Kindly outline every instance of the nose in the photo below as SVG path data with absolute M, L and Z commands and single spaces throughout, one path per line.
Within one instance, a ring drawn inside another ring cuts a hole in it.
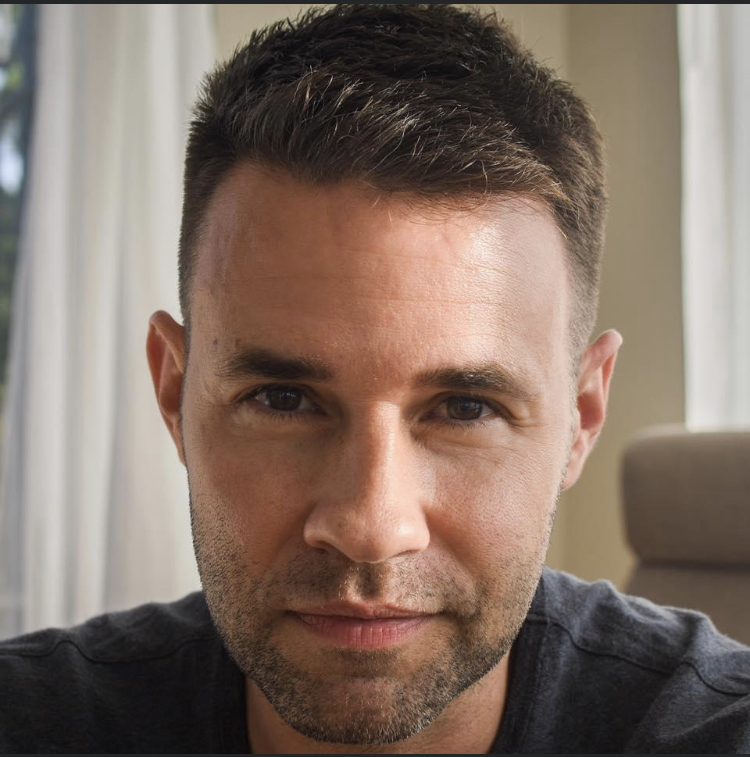
M 313 503 L 304 524 L 304 539 L 309 546 L 343 554 L 351 561 L 359 563 L 380 563 L 395 557 L 422 551 L 429 545 L 430 535 L 421 493 L 418 450 L 408 433 L 404 429 L 396 408 L 373 409 L 366 417 L 351 422 L 336 444 L 327 449 L 326 458 L 317 478 L 318 485 L 313 493 Z

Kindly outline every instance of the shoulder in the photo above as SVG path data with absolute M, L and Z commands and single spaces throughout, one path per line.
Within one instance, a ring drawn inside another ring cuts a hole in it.
M 71 654 L 91 663 L 132 662 L 161 656 L 172 653 L 177 645 L 211 635 L 214 631 L 202 593 L 196 592 L 172 603 L 148 603 L 129 610 L 104 614 L 95 617 L 82 624 L 66 629 L 51 628 L 26 634 L 0 643 L 0 663 L 11 664 L 23 659 L 40 660 L 57 655 Z
M 586 582 L 567 574 L 545 569 L 539 589 L 544 601 L 535 600 L 529 615 L 530 622 L 545 624 L 548 643 L 548 675 L 557 679 L 554 686 L 549 678 L 547 686 L 584 705 L 568 704 L 568 714 L 587 724 L 588 732 L 600 731 L 600 739 L 617 739 L 618 751 L 702 751 L 710 746 L 713 751 L 744 751 L 750 748 L 750 648 L 719 633 L 707 616 L 694 611 L 657 605 L 648 600 L 623 594 L 607 581 Z
M 0 751 L 59 751 L 65 747 L 77 752 L 107 746 L 107 739 L 122 744 L 134 722 L 149 723 L 149 711 L 161 708 L 161 715 L 167 715 L 172 704 L 168 700 L 180 686 L 179 676 L 194 668 L 197 659 L 208 666 L 221 647 L 201 593 L 194 593 L 176 602 L 165 604 L 150 603 L 127 611 L 104 614 L 70 629 L 47 629 L 0 642 Z
M 591 654 L 610 655 L 665 675 L 672 675 L 678 666 L 690 666 L 707 685 L 737 696 L 750 694 L 750 648 L 719 633 L 706 615 L 695 611 L 658 605 L 643 598 L 626 595 L 618 591 L 609 581 L 601 580 L 590 583 L 565 573 L 545 568 L 542 579 L 546 606 L 543 614 L 546 621 L 558 625 L 565 632 L 576 647 Z

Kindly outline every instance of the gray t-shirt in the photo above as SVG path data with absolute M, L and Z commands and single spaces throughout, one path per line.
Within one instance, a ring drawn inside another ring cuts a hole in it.
M 545 569 L 529 615 L 512 650 L 507 704 L 494 749 L 494 753 L 750 753 L 750 649 L 719 634 L 703 614 L 659 607 L 645 600 L 624 596 L 603 580 L 590 585 L 566 574 Z M 201 592 L 170 604 L 148 604 L 129 611 L 101 616 L 73 629 L 40 631 L 0 644 L 0 752 L 128 752 L 231 753 L 247 751 L 243 677 L 226 652 L 214 628 Z

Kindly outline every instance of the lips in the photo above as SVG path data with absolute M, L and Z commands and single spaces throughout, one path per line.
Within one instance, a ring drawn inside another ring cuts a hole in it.
M 435 616 L 424 612 L 382 605 L 376 606 L 341 603 L 297 611 L 292 613 L 301 623 L 303 627 L 318 638 L 335 646 L 363 649 L 385 648 L 405 643 L 422 629 Z

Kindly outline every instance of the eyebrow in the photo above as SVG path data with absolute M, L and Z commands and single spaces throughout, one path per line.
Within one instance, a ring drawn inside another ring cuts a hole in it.
M 228 380 L 236 380 L 251 377 L 259 377 L 280 380 L 306 380 L 325 381 L 333 378 L 333 373 L 320 361 L 314 358 L 306 357 L 291 357 L 282 355 L 269 349 L 257 348 L 246 348 L 232 355 L 221 364 L 217 372 L 219 377 Z
M 443 367 L 429 370 L 419 374 L 416 379 L 415 385 L 420 387 L 433 386 L 439 386 L 447 389 L 464 390 L 468 391 L 477 390 L 491 391 L 524 402 L 529 402 L 536 398 L 536 393 L 526 388 L 530 384 L 524 377 L 520 376 L 501 366 L 494 364 L 488 364 L 467 368 Z
M 335 373 L 322 361 L 314 357 L 282 355 L 270 349 L 248 347 L 230 356 L 219 366 L 217 373 L 220 378 L 227 380 L 240 380 L 252 377 L 283 381 L 288 380 L 331 381 Z M 530 402 L 537 394 L 526 388 L 530 383 L 523 377 L 497 364 L 484 364 L 470 367 L 438 367 L 421 372 L 414 379 L 413 386 L 421 388 L 433 386 L 448 389 L 471 391 L 481 390 L 494 392 L 521 401 Z

